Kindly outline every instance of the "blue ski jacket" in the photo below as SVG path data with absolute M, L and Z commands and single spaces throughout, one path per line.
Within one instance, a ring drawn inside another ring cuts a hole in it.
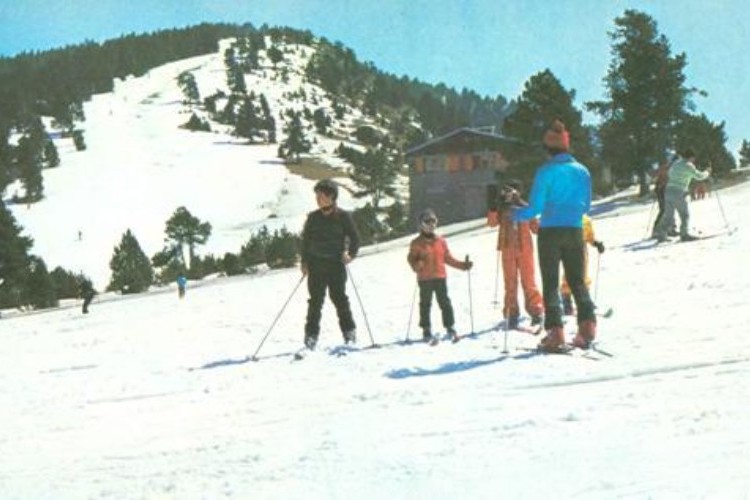
M 540 228 L 551 227 L 582 227 L 583 215 L 589 212 L 591 204 L 591 178 L 587 169 L 568 153 L 562 153 L 556 155 L 539 168 L 535 176 L 528 202 L 528 206 L 514 209 L 513 219 L 518 222 L 530 219 L 541 214 L 540 223 Z

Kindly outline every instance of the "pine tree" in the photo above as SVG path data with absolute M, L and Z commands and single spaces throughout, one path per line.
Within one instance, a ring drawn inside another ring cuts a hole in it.
M 0 199 L 0 279 L 2 279 L 2 286 L 0 286 L 0 308 L 21 306 L 21 295 L 25 285 L 29 263 L 29 257 L 28 253 L 32 246 L 33 240 L 21 234 L 22 229 L 17 223 L 13 215 L 6 207 Z
M 642 195 L 648 193 L 648 180 L 645 172 L 656 162 L 661 161 L 665 152 L 672 144 L 674 130 L 688 104 L 688 98 L 695 90 L 686 88 L 684 70 L 687 64 L 685 53 L 672 55 L 669 42 L 666 37 L 658 32 L 657 23 L 647 14 L 633 10 L 626 10 L 623 16 L 615 19 L 615 31 L 611 33 L 613 58 L 604 81 L 608 96 L 607 100 L 587 104 L 589 109 L 602 115 L 603 123 L 600 129 L 603 161 L 612 166 L 614 171 L 621 177 L 629 177 L 635 172 L 639 177 Z
M 43 159 L 46 168 L 54 168 L 60 166 L 60 158 L 56 147 L 53 141 L 49 140 L 44 143 Z
M 19 141 L 16 150 L 16 162 L 19 175 L 25 191 L 24 201 L 33 202 L 41 200 L 43 196 L 43 178 L 41 173 L 43 166 L 43 142 L 29 135 L 25 135 Z
M 280 230 L 274 231 L 273 235 L 266 248 L 265 254 L 267 266 L 272 269 L 294 266 L 298 257 L 300 245 L 300 238 L 296 235 L 289 232 L 286 227 L 282 227 Z
M 234 133 L 239 137 L 246 138 L 252 142 L 252 138 L 256 136 L 262 123 L 262 119 L 257 116 L 256 110 L 250 97 L 246 97 L 241 100 L 241 102 L 235 118 L 235 128 Z
M 14 148 L 9 144 L 10 131 L 10 127 L 0 123 L 0 193 L 3 192 L 12 179 L 12 174 L 14 158 Z
M 185 98 L 184 102 L 188 104 L 193 103 L 200 103 L 200 95 L 194 75 L 190 72 L 187 71 L 182 73 L 177 77 L 178 85 L 182 91 Z
M 750 142 L 746 140 L 743 140 L 739 153 L 739 164 L 740 168 L 744 168 L 750 165 Z
M 30 256 L 25 291 L 23 295 L 23 302 L 35 309 L 41 309 L 55 307 L 59 304 L 56 294 L 56 290 L 52 279 L 43 260 L 36 256 Z
M 224 55 L 227 78 L 227 84 L 231 92 L 237 94 L 246 94 L 247 90 L 242 69 L 236 60 L 233 48 L 227 48 Z
M 113 274 L 107 289 L 111 291 L 119 291 L 124 294 L 139 293 L 147 290 L 154 283 L 154 272 L 149 260 L 132 232 L 128 229 L 124 234 L 120 243 L 115 249 L 110 262 L 110 268 Z
M 697 156 L 696 162 L 699 167 L 710 167 L 714 175 L 720 176 L 732 170 L 736 167 L 735 159 L 726 147 L 726 134 L 724 130 L 724 123 L 717 125 L 711 122 L 704 114 L 698 115 L 685 114 L 676 127 L 676 140 L 675 145 L 678 152 L 690 148 L 696 152 Z
M 311 151 L 311 142 L 306 138 L 299 112 L 293 112 L 291 119 L 284 131 L 287 137 L 282 143 L 279 149 L 283 158 L 291 158 L 293 162 L 299 162 L 301 154 Z
M 180 249 L 180 255 L 184 255 L 184 249 L 186 245 L 188 249 L 188 257 L 189 261 L 185 263 L 185 267 L 189 269 L 192 261 L 195 255 L 195 246 L 205 244 L 210 236 L 212 228 L 210 223 L 202 221 L 193 215 L 184 206 L 178 208 L 166 223 L 166 227 L 165 231 L 168 239 L 175 243 Z
M 360 189 L 358 196 L 370 195 L 374 210 L 378 212 L 380 203 L 385 196 L 394 196 L 396 192 L 394 185 L 399 171 L 399 165 L 390 158 L 385 150 L 378 148 L 373 148 L 362 153 L 351 148 L 346 156 L 352 167 L 350 177 Z
M 517 102 L 515 111 L 504 121 L 503 134 L 519 140 L 521 145 L 509 148 L 507 155 L 512 164 L 510 175 L 522 179 L 526 185 L 530 186 L 537 167 L 546 160 L 546 153 L 541 146 L 541 140 L 545 131 L 555 119 L 560 119 L 565 125 L 571 136 L 571 151 L 577 159 L 589 168 L 594 169 L 595 163 L 588 135 L 582 124 L 582 113 L 573 106 L 575 92 L 566 90 L 554 74 L 548 69 L 533 76 L 525 83 L 523 92 Z
M 84 136 L 82 130 L 74 130 L 72 133 L 73 140 L 77 151 L 81 151 L 86 150 L 86 146 Z
M 274 68 L 276 67 L 278 63 L 284 60 L 284 55 L 275 45 L 267 49 L 266 53 Z

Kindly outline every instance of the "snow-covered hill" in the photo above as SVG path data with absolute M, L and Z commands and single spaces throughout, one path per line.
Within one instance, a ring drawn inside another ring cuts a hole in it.
M 406 336 L 417 337 L 416 318 L 412 317 L 414 278 L 405 261 L 406 241 L 394 242 L 369 251 L 351 264 L 350 294 L 363 347 L 375 342 L 384 346 L 335 358 L 326 351 L 341 342 L 332 306 L 325 306 L 320 354 L 292 363 L 291 354 L 301 346 L 307 292 L 297 269 L 217 280 L 191 286 L 182 301 L 174 290 L 95 302 L 86 317 L 76 307 L 0 320 L 4 347 L 0 352 L 0 495 L 4 499 L 54 498 L 295 499 L 368 498 L 564 498 L 743 499 L 750 493 L 750 419 L 746 408 L 750 395 L 749 274 L 744 267 L 747 253 L 750 185 L 728 189 L 691 206 L 694 231 L 707 235 L 724 229 L 721 206 L 738 232 L 705 240 L 646 248 L 640 242 L 648 223 L 650 205 L 599 205 L 594 227 L 608 250 L 591 264 L 598 304 L 615 307 L 613 317 L 599 320 L 601 347 L 615 355 L 595 361 L 579 357 L 534 355 L 520 348 L 534 346 L 538 339 L 512 331 L 507 338 L 497 330 L 495 231 L 481 227 L 448 238 L 454 255 L 470 254 L 476 264 L 472 273 L 450 272 L 449 287 L 461 332 L 477 334 L 454 345 L 402 344 Z M 288 297 L 290 302 L 263 345 L 257 362 L 249 361 Z M 92 245 L 92 254 L 108 253 L 109 243 L 94 249 L 95 237 L 77 244 L 69 234 L 71 249 Z M 126 201 L 122 217 L 148 209 L 140 199 Z M 85 222 L 97 218 L 100 200 L 78 219 Z M 178 155 L 176 144 L 167 140 L 162 149 Z M 134 144 L 152 145 L 145 132 Z M 83 170 L 95 177 L 94 165 L 76 165 Z M 300 183 L 300 199 L 309 199 L 309 191 Z
M 193 215 L 213 225 L 212 237 L 198 252 L 220 256 L 227 252 L 237 253 L 252 233 L 265 225 L 271 230 L 286 226 L 291 232 L 299 232 L 306 212 L 315 208 L 311 179 L 291 174 L 277 155 L 278 144 L 247 146 L 247 140 L 232 136 L 228 127 L 215 124 L 213 133 L 191 132 L 181 128 L 196 107 L 183 104 L 184 96 L 176 80 L 183 71 L 192 73 L 203 96 L 227 89 L 223 52 L 233 42 L 227 39 L 216 53 L 178 61 L 157 68 L 140 77 L 117 81 L 113 93 L 97 95 L 84 104 L 86 119 L 81 125 L 85 132 L 87 150 L 77 153 L 70 138 L 55 138 L 63 166 L 44 171 L 45 199 L 33 205 L 9 205 L 27 235 L 35 239 L 32 252 L 42 257 L 50 270 L 57 266 L 92 277 L 97 288 L 103 291 L 110 279 L 109 261 L 124 232 L 130 228 L 149 257 L 163 248 L 165 223 L 178 207 L 185 206 Z M 278 140 L 284 140 L 282 115 L 285 110 L 332 106 L 324 91 L 302 78 L 312 47 L 283 45 L 285 59 L 275 66 L 261 57 L 261 68 L 245 75 L 248 91 L 265 95 L 278 124 Z M 344 116 L 332 124 L 336 139 L 315 134 L 313 125 L 307 122 L 307 134 L 314 142 L 311 154 L 340 171 L 344 185 L 351 183 L 345 176 L 346 164 L 333 153 L 341 140 L 346 143 L 358 124 L 373 123 L 354 107 L 348 107 Z M 341 204 L 350 208 L 366 203 L 366 199 L 353 200 L 348 191 L 342 189 Z M 10 186 L 4 195 L 11 199 L 18 186 Z M 298 97 L 302 89 L 306 99 Z

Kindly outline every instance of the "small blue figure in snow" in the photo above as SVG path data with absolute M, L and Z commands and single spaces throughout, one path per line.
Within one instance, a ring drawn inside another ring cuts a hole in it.
M 183 275 L 179 275 L 177 279 L 178 291 L 178 296 L 180 299 L 184 298 L 186 289 L 187 280 L 185 276 Z

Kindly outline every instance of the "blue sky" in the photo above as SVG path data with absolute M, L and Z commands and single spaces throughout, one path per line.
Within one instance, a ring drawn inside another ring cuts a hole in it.
M 129 33 L 139 33 L 206 22 L 267 24 L 305 29 L 352 48 L 361 60 L 372 61 L 379 69 L 433 83 L 441 82 L 458 89 L 465 87 L 486 95 L 516 98 L 529 77 L 549 67 L 567 89 L 577 90 L 576 105 L 603 97 L 602 79 L 611 60 L 608 32 L 613 29 L 613 20 L 629 8 L 646 12 L 657 21 L 660 32 L 670 40 L 673 51 L 687 53 L 687 84 L 708 91 L 708 98 L 696 98 L 697 109 L 715 122 L 725 121 L 730 152 L 736 153 L 743 138 L 750 140 L 750 116 L 739 103 L 750 103 L 750 86 L 744 76 L 750 64 L 750 32 L 746 24 L 745 0 L 561 0 L 554 2 L 543 0 L 380 0 L 376 3 L 348 0 L 143 0 L 67 0 L 53 3 L 47 0 L 19 0 L 0 3 L 0 55 L 10 56 L 23 51 L 53 48 L 89 40 L 102 41 Z

